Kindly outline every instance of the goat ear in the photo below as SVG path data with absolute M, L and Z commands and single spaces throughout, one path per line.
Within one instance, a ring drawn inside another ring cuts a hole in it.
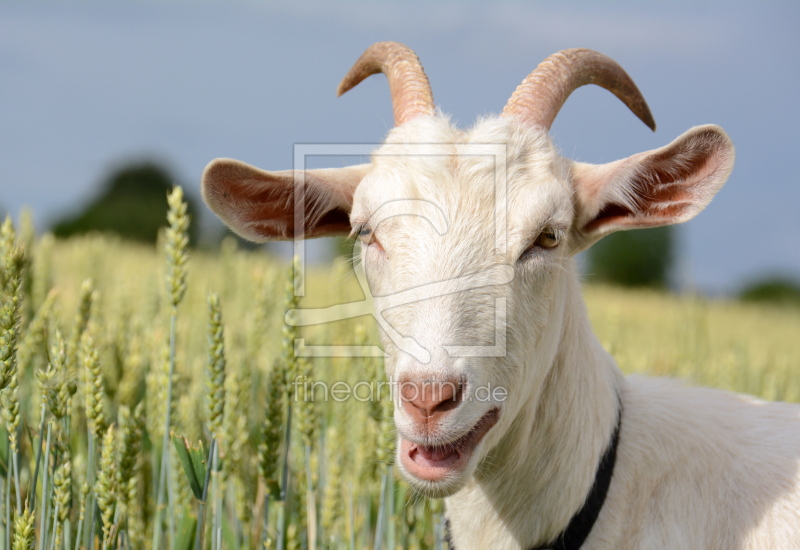
M 734 164 L 734 148 L 726 133 L 719 126 L 708 125 L 692 128 L 667 146 L 604 165 L 573 164 L 572 171 L 577 203 L 576 221 L 574 229 L 578 236 L 577 250 L 584 249 L 603 236 L 617 230 L 652 227 L 680 223 L 690 220 L 706 206 L 728 178 Z
M 202 176 L 202 195 L 208 206 L 236 233 L 246 239 L 257 242 L 272 240 L 291 240 L 296 236 L 309 238 L 349 234 L 350 229 L 349 214 L 352 204 L 354 191 L 371 166 L 367 164 L 335 169 L 269 172 L 232 159 L 216 159 L 206 167 Z M 300 188 L 304 189 L 302 209 L 296 211 L 295 196 Z M 302 223 L 302 227 L 296 229 L 296 220 Z

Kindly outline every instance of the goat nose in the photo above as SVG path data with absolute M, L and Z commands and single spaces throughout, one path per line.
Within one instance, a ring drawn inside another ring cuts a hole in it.
M 462 399 L 463 391 L 463 382 L 459 379 L 453 378 L 444 380 L 434 379 L 406 379 L 400 381 L 400 397 L 403 409 L 413 421 L 420 423 L 427 424 L 431 427 L 435 426 L 448 412 L 458 407 Z

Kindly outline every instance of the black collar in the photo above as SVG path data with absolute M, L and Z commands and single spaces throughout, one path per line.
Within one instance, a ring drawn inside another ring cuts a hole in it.
M 593 485 L 582 508 L 573 516 L 568 525 L 556 539 L 551 543 L 531 548 L 531 550 L 579 550 L 582 545 L 588 537 L 599 515 L 607 495 L 615 465 L 620 431 L 622 408 L 620 404 L 617 423 L 610 442 L 599 464 Z M 445 537 L 451 550 L 455 549 L 451 541 L 449 520 L 445 520 Z
M 582 508 L 574 515 L 565 530 L 558 536 L 554 542 L 536 547 L 530 550 L 579 550 L 591 531 L 599 515 L 607 495 L 615 465 L 620 430 L 622 409 L 620 404 L 617 423 L 609 445 L 600 461 L 593 485 Z

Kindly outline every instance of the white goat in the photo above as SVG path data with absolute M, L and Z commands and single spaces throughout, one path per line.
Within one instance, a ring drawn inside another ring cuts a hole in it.
M 692 128 L 667 146 L 604 165 L 583 164 L 559 156 L 547 133 L 557 113 L 573 89 L 591 82 L 612 91 L 649 127 L 656 127 L 645 102 L 631 78 L 612 59 L 591 50 L 565 50 L 546 59 L 514 92 L 501 116 L 482 120 L 470 131 L 459 130 L 435 110 L 427 79 L 414 53 L 398 43 L 378 43 L 369 48 L 342 81 L 341 94 L 371 74 L 385 72 L 392 95 L 396 125 L 369 164 L 340 169 L 269 173 L 230 159 L 213 160 L 202 177 L 206 203 L 238 234 L 254 241 L 357 233 L 375 306 L 395 331 L 419 345 L 409 348 L 384 334 L 387 373 L 402 386 L 395 412 L 402 475 L 421 493 L 445 498 L 455 548 L 527 549 L 537 547 L 600 549 L 747 548 L 800 548 L 800 406 L 762 401 L 718 390 L 688 388 L 674 381 L 623 376 L 593 335 L 584 307 L 572 256 L 612 231 L 685 222 L 704 208 L 726 180 L 734 164 L 734 147 L 721 128 L 711 125 Z M 295 179 L 304 179 L 307 212 L 295 226 Z M 501 158 L 474 153 L 479 144 L 498 144 L 506 150 Z M 401 291 L 420 290 L 414 299 L 393 300 Z M 501 344 L 506 353 L 479 353 Z

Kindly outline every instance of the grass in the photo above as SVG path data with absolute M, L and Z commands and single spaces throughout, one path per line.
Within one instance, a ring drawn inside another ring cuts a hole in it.
M 392 411 L 383 403 L 294 400 L 294 380 L 350 383 L 382 380 L 382 363 L 376 358 L 294 358 L 292 341 L 302 335 L 308 345 L 376 343 L 375 329 L 364 318 L 299 329 L 284 325 L 284 312 L 295 305 L 285 263 L 261 252 L 240 251 L 230 239 L 217 251 L 181 252 L 180 199 L 171 197 L 173 233 L 166 232 L 157 248 L 97 235 L 62 241 L 45 236 L 36 240 L 28 230 L 17 236 L 7 222 L 0 232 L 0 373 L 4 430 L 0 430 L 0 550 L 15 548 L 54 550 L 130 548 L 196 549 L 317 548 L 441 548 L 441 502 L 416 497 L 395 475 L 391 465 Z M 626 372 L 683 377 L 690 383 L 720 387 L 777 400 L 800 401 L 800 315 L 799 310 L 591 285 L 584 293 L 596 334 Z M 347 262 L 309 272 L 303 307 L 316 307 L 363 298 Z

